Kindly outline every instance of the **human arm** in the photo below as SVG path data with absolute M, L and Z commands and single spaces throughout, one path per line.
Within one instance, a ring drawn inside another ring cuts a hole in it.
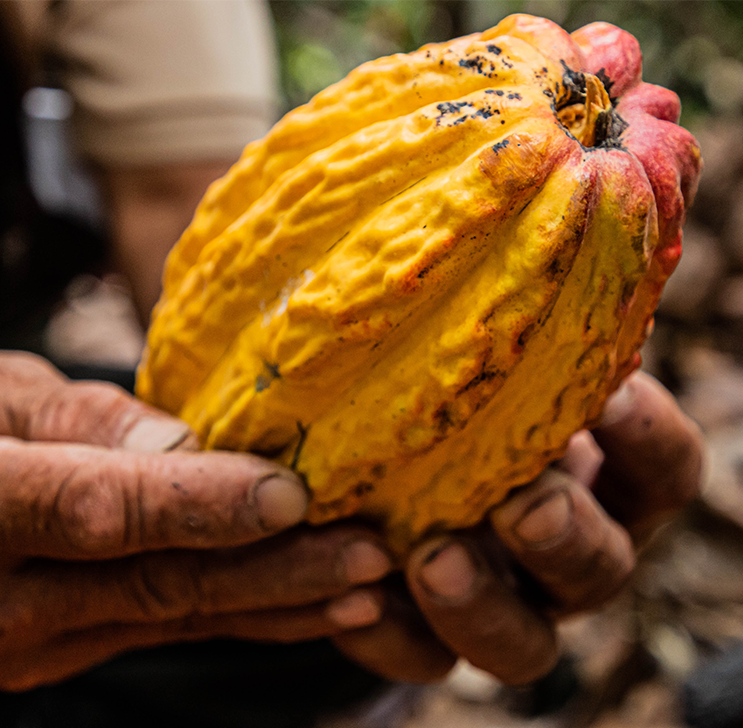
M 202 161 L 166 163 L 155 165 L 123 165 L 111 164 L 99 167 L 96 172 L 104 197 L 111 242 L 112 260 L 116 269 L 123 274 L 129 283 L 134 304 L 141 324 L 146 328 L 152 310 L 160 294 L 162 272 L 167 254 L 189 223 L 199 201 L 210 183 L 224 174 L 233 160 L 225 158 Z
M 69 0 L 47 6 L 39 23 L 28 17 L 26 27 L 46 56 L 54 61 L 55 77 L 74 101 L 70 138 L 79 157 L 89 166 L 101 190 L 112 253 L 111 262 L 128 280 L 140 320 L 145 326 L 159 293 L 164 256 L 186 228 L 208 184 L 222 175 L 237 159 L 246 143 L 266 133 L 278 112 L 277 57 L 268 3 L 223 0 L 207 3 L 111 3 L 93 4 L 79 0 Z

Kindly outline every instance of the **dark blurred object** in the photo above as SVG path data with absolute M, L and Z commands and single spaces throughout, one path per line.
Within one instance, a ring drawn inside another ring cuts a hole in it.
M 8 209 L 0 213 L 8 224 L 3 226 L 0 235 L 0 349 L 22 349 L 39 353 L 43 352 L 42 333 L 56 304 L 60 299 L 68 283 L 80 272 L 94 270 L 103 262 L 105 245 L 102 237 L 72 217 L 48 213 L 41 210 L 31 197 L 26 196 L 23 204 L 16 208 L 15 220 L 9 219 Z
M 503 698 L 509 709 L 515 714 L 530 718 L 535 718 L 552 714 L 564 708 L 573 697 L 578 694 L 580 686 L 575 659 L 570 655 L 565 654 L 561 657 L 553 669 L 546 675 L 528 686 L 505 688 L 503 694 Z
M 683 690 L 684 714 L 686 722 L 694 728 L 739 728 L 743 723 L 743 643 L 697 669 L 687 680 Z
M 0 348 L 21 348 L 38 352 L 42 349 L 41 339 L 45 323 L 67 284 L 77 272 L 93 269 L 102 262 L 105 248 L 103 239 L 88 226 L 68 215 L 47 212 L 39 206 L 30 188 L 21 121 L 21 100 L 25 90 L 23 77 L 17 55 L 20 51 L 8 27 L 0 21 Z
M 116 384 L 131 393 L 134 393 L 135 377 L 135 371 L 131 369 L 123 369 L 83 364 L 71 364 L 67 365 L 60 365 L 59 367 L 63 374 L 74 380 L 102 380 Z
M 172 724 L 182 728 L 312 728 L 323 713 L 342 709 L 365 699 L 385 686 L 384 682 L 345 660 L 325 641 L 293 645 L 265 645 L 250 643 L 214 641 L 209 643 L 164 647 L 125 655 L 60 685 L 45 687 L 17 695 L 0 694 L 0 724 L 5 728 L 158 728 Z

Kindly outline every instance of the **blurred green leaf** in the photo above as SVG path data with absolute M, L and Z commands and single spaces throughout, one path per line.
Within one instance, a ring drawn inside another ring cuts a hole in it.
M 525 12 L 549 17 L 570 31 L 592 21 L 603 20 L 623 27 L 637 37 L 644 52 L 644 80 L 671 88 L 681 95 L 685 121 L 705 115 L 743 111 L 743 99 L 740 91 L 740 66 L 743 62 L 743 3 L 735 0 L 540 0 L 272 0 L 282 62 L 282 79 L 288 107 L 305 102 L 317 91 L 335 81 L 366 60 L 397 52 L 408 52 L 424 44 L 491 27 L 512 12 Z
M 293 48 L 287 53 L 286 62 L 286 70 L 289 81 L 303 94 L 312 95 L 339 80 L 343 77 L 343 70 L 331 50 L 324 46 L 312 43 L 304 43 Z

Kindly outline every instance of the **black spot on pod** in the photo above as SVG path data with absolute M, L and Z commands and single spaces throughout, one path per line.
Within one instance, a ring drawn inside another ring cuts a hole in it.
M 354 488 L 354 493 L 356 497 L 362 497 L 368 493 L 374 491 L 374 486 L 372 483 L 365 481 L 360 481 Z

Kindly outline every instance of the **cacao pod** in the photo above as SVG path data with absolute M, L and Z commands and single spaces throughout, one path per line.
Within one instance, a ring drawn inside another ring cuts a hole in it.
M 639 363 L 639 353 L 665 281 L 679 260 L 683 217 L 693 197 L 702 162 L 694 137 L 677 125 L 679 101 L 671 91 L 641 81 L 641 51 L 633 36 L 607 23 L 593 23 L 570 35 L 549 20 L 515 14 L 488 31 L 367 63 L 286 116 L 264 138 L 249 145 L 230 172 L 211 186 L 166 265 L 163 294 L 155 312 L 136 387 L 141 398 L 188 421 L 207 447 L 259 452 L 297 470 L 312 492 L 309 519 L 317 523 L 358 513 L 383 524 L 393 548 L 402 551 L 425 532 L 473 525 L 513 487 L 526 483 L 562 454 L 571 435 L 599 418 L 605 399 Z

